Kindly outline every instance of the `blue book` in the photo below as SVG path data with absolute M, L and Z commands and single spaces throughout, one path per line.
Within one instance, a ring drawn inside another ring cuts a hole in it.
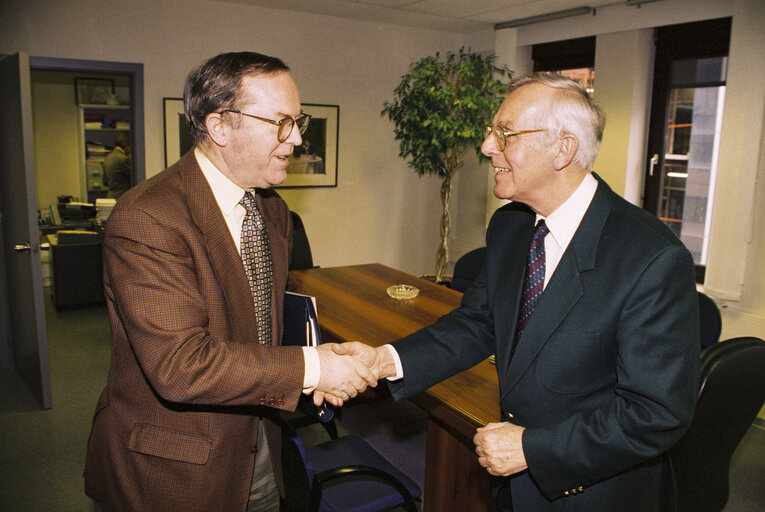
M 284 319 L 284 332 L 281 345 L 314 346 L 318 346 L 321 342 L 321 338 L 316 311 L 316 301 L 315 297 L 287 291 L 285 295 L 283 321 Z
M 321 337 L 316 310 L 316 297 L 286 291 L 285 297 L 283 318 L 284 326 L 282 345 L 310 346 L 315 347 L 321 344 Z M 300 398 L 298 407 L 303 413 L 322 422 L 329 422 L 334 416 L 334 410 L 331 404 L 325 403 L 318 407 L 314 405 L 311 397 L 304 395 Z

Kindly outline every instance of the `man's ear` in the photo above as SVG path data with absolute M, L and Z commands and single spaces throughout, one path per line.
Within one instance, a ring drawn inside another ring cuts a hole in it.
M 223 114 L 214 112 L 207 115 L 205 119 L 205 126 L 210 140 L 217 145 L 222 147 L 226 146 L 228 134 L 230 127 L 223 119 Z
M 577 152 L 578 146 L 578 140 L 573 134 L 563 133 L 558 143 L 558 150 L 554 158 L 555 170 L 561 170 L 569 166 L 573 160 Z

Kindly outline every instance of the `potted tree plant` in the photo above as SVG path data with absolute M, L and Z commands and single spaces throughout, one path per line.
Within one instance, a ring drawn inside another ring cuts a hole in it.
M 413 63 L 394 91 L 394 100 L 383 104 L 381 115 L 386 116 L 394 123 L 395 138 L 401 142 L 399 156 L 405 158 L 418 175 L 438 175 L 442 181 L 440 192 L 442 205 L 440 228 L 441 241 L 436 253 L 436 282 L 442 282 L 448 259 L 447 239 L 450 227 L 449 206 L 454 175 L 462 167 L 464 151 L 472 147 L 479 156 L 486 123 L 490 121 L 506 94 L 506 85 L 502 78 L 512 76 L 508 68 L 495 65 L 495 54 L 486 56 L 461 48 L 458 53 L 448 52 L 443 59 L 439 53 Z

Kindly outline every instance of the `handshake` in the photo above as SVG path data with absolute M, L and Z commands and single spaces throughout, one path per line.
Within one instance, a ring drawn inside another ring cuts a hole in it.
M 320 377 L 319 382 L 313 394 L 313 401 L 316 406 L 321 405 L 325 400 L 335 406 L 342 406 L 345 401 L 366 390 L 368 386 L 376 387 L 378 380 L 396 375 L 395 362 L 390 350 L 386 347 L 380 347 L 374 348 L 359 342 L 350 342 L 342 344 L 330 343 L 322 344 L 317 347 L 320 361 Z

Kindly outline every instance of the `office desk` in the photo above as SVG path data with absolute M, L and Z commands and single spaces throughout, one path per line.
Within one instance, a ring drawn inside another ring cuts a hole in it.
M 103 304 L 104 298 L 102 271 L 102 242 L 100 238 L 90 242 L 59 244 L 57 234 L 48 234 L 47 238 L 50 244 L 53 285 L 52 292 L 53 300 L 56 310 L 71 306 L 77 306 Z
M 461 293 L 380 264 L 322 268 L 290 272 L 299 284 L 299 292 L 317 297 L 318 314 L 323 340 L 343 342 L 357 340 L 376 346 L 391 342 L 430 324 L 459 305 Z M 490 476 L 477 462 L 472 440 L 476 427 L 500 420 L 498 379 L 493 364 L 486 361 L 436 385 L 410 400 L 427 411 L 429 415 L 424 506 L 426 511 L 480 511 L 485 512 Z M 412 284 L 420 289 L 419 296 L 410 301 L 398 301 L 387 296 L 386 288 L 395 284 Z

